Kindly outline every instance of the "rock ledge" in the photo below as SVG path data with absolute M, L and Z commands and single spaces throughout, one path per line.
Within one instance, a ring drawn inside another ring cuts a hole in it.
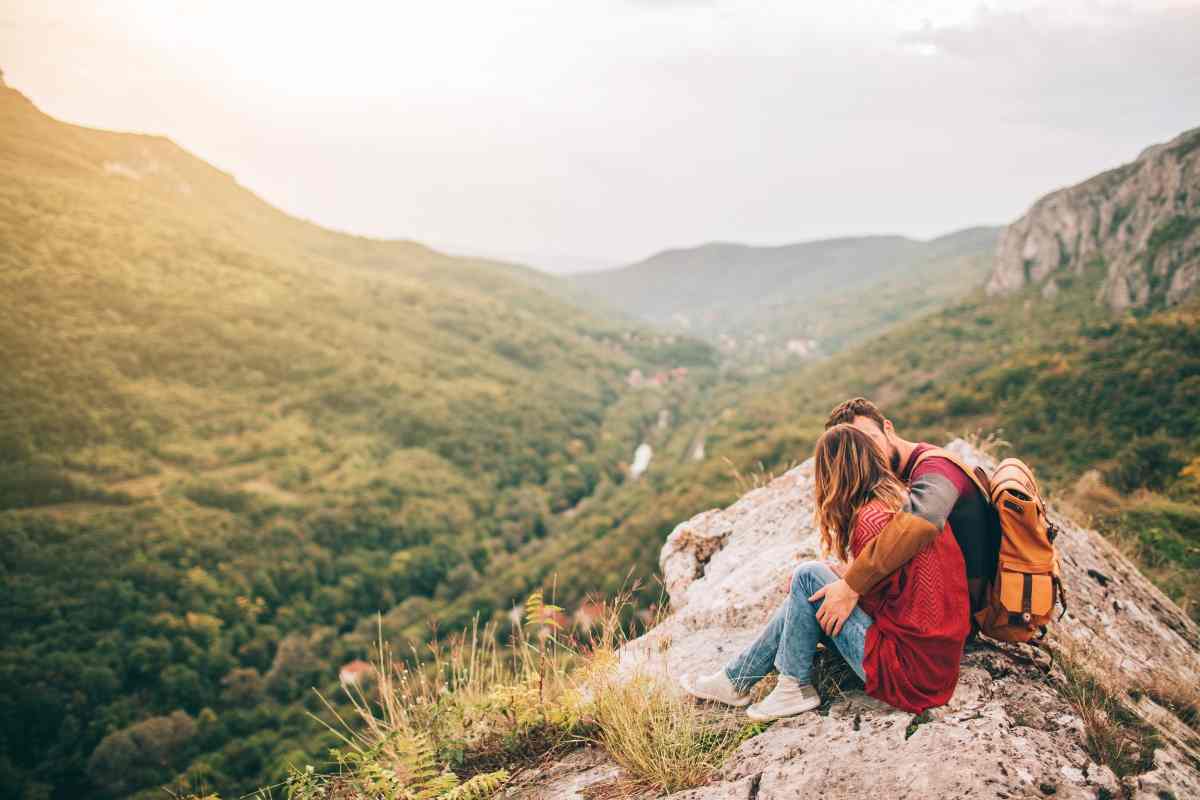
M 827 715 L 809 714 L 780 722 L 742 744 L 708 785 L 670 796 L 675 800 L 776 800 L 787 798 L 1113 798 L 1200 798 L 1200 737 L 1143 694 L 1136 711 L 1161 729 L 1163 742 L 1149 771 L 1119 782 L 1110 769 L 1093 762 L 1083 745 L 1083 722 L 1058 692 L 1059 669 L 1048 677 L 987 647 L 969 648 L 956 693 L 948 705 L 930 712 L 930 719 L 906 737 L 911 716 L 854 691 L 832 705 Z M 811 459 L 724 509 L 709 510 L 677 526 L 662 549 L 659 561 L 673 611 L 659 626 L 622 649 L 621 670 L 677 674 L 683 671 L 712 671 L 750 641 L 784 595 L 788 575 L 797 561 L 818 557 L 819 545 L 812 513 Z M 1057 645 L 1076 645 L 1103 664 L 1123 685 L 1140 686 L 1162 672 L 1193 683 L 1200 679 L 1200 632 L 1195 624 L 1101 536 L 1051 512 L 1063 532 L 1058 541 L 1071 603 L 1069 614 L 1053 628 Z M 523 776 L 507 795 L 535 800 L 583 799 L 586 787 L 610 781 L 621 772 L 601 751 L 587 748 L 544 770 Z M 948 446 L 970 463 L 988 463 L 988 459 L 958 439 Z

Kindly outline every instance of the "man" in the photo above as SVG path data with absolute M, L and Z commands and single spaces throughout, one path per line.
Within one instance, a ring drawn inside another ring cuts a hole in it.
M 964 557 L 972 612 L 981 607 L 986 583 L 995 573 L 999 547 L 999 530 L 992 522 L 989 504 L 974 482 L 957 464 L 943 457 L 930 456 L 914 469 L 915 460 L 933 445 L 908 441 L 897 435 L 892 424 L 870 400 L 859 397 L 844 402 L 831 411 L 825 429 L 846 422 L 866 433 L 886 457 L 897 476 L 909 486 L 910 498 L 903 511 L 912 513 L 899 513 L 857 557 L 838 581 L 828 584 L 810 597 L 810 601 L 825 599 L 816 616 L 827 633 L 836 634 L 857 605 L 859 596 L 869 591 L 936 538 L 948 520 Z

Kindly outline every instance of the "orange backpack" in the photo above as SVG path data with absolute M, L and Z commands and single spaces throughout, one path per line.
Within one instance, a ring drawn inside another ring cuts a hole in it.
M 1058 554 L 1053 542 L 1059 531 L 1048 519 L 1032 469 L 1018 458 L 1007 458 L 1000 462 L 990 475 L 981 467 L 971 469 L 953 454 L 941 449 L 932 449 L 921 453 L 912 469 L 928 457 L 939 456 L 952 461 L 972 479 L 990 504 L 1000 531 L 997 570 L 987 591 L 983 607 L 974 611 L 974 619 L 981 633 L 993 639 L 1009 642 L 1032 642 L 1043 637 L 1057 603 L 1066 613 L 1066 596 L 1061 578 Z

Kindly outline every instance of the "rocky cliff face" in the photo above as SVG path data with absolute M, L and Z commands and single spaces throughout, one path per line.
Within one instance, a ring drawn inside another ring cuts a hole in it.
M 1061 691 L 1066 677 L 1059 666 L 1048 676 L 993 649 L 970 646 L 953 700 L 912 731 L 913 717 L 851 690 L 824 714 L 810 713 L 779 722 L 742 744 L 708 785 L 670 796 L 679 800 L 778 800 L 782 798 L 1031 798 L 1200 797 L 1200 736 L 1143 693 L 1133 706 L 1136 713 L 1159 728 L 1161 740 L 1148 770 L 1121 780 L 1087 754 L 1084 723 Z M 714 670 L 751 641 L 783 597 L 790 572 L 798 561 L 818 557 L 819 544 L 812 513 L 811 459 L 725 509 L 709 510 L 677 526 L 662 549 L 660 563 L 673 610 L 668 619 L 621 651 L 621 669 L 663 675 Z M 1164 672 L 1193 684 L 1200 679 L 1200 630 L 1101 536 L 1053 514 L 1063 531 L 1059 539 L 1071 610 L 1054 628 L 1054 646 L 1086 652 L 1120 685 L 1134 689 Z M 510 796 L 540 800 L 582 798 L 620 774 L 620 769 L 595 748 L 582 750 L 510 787 Z M 958 440 L 949 446 L 971 464 L 989 461 Z
M 993 271 L 986 288 L 991 295 L 1012 291 L 1029 284 L 1043 284 L 1047 293 L 1055 292 L 1063 278 L 1082 277 L 1089 269 L 1106 269 L 1098 298 L 1117 310 L 1133 306 L 1176 303 L 1194 290 L 1200 279 L 1200 127 L 1180 135 L 1170 142 L 1148 148 L 1135 161 L 1039 199 L 1025 215 L 1005 229 L 998 243 Z

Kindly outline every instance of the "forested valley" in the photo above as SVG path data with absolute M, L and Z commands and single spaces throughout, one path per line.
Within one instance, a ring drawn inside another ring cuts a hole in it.
M 650 614 L 663 602 L 655 581 L 659 548 L 676 523 L 724 503 L 808 457 L 829 408 L 849 395 L 871 396 L 906 437 L 940 442 L 960 434 L 1001 440 L 1037 468 L 1054 501 L 1080 508 L 1200 620 L 1200 306 L 1194 296 L 1117 311 L 1096 301 L 1109 270 L 1102 255 L 1057 279 L 1052 293 L 1036 282 L 1000 297 L 976 288 L 908 308 L 903 270 L 838 301 L 861 316 L 825 354 L 768 363 L 728 357 L 715 342 L 610 313 L 546 275 L 515 265 L 443 255 L 420 244 L 345 236 L 287 216 L 165 138 L 84 129 L 52 120 L 13 89 L 0 87 L 0 263 L 6 312 L 0 316 L 0 558 L 6 601 L 0 608 L 0 795 L 25 798 L 158 798 L 164 784 L 202 785 L 231 797 L 277 781 L 293 764 L 321 763 L 335 739 L 310 716 L 329 714 L 317 693 L 337 701 L 342 667 L 369 658 L 378 634 L 419 660 L 432 638 L 482 623 L 503 637 L 525 597 L 539 589 L 567 612 L 563 625 L 587 625 L 586 602 L 639 585 L 630 613 Z M 1192 241 L 1200 190 L 1176 199 L 1183 222 L 1158 229 L 1153 242 Z M 641 444 L 651 455 L 642 469 L 630 469 Z

